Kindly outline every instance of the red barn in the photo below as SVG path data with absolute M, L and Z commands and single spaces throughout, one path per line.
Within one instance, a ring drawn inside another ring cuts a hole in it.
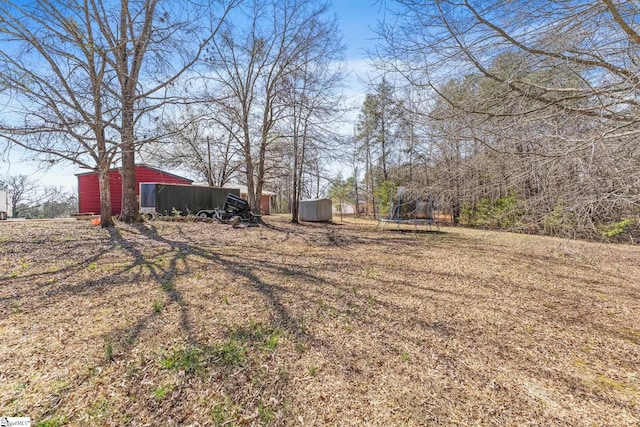
M 89 172 L 87 173 L 77 174 L 78 180 L 78 187 L 79 213 L 100 213 L 100 196 L 98 176 L 98 172 Z M 143 165 L 136 165 L 135 169 L 136 183 L 136 192 L 139 193 L 139 183 L 144 182 L 183 184 L 190 185 L 194 181 L 147 166 Z M 111 205 L 111 211 L 112 215 L 117 215 L 121 213 L 122 199 L 122 179 L 119 169 L 111 169 L 109 173 L 110 183 Z

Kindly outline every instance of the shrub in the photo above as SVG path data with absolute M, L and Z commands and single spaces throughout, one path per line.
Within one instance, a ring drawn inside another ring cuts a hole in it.
M 623 234 L 629 230 L 635 223 L 636 220 L 628 218 L 623 220 L 606 225 L 603 231 L 604 236 L 610 238 L 614 238 Z
M 512 191 L 507 195 L 492 201 L 489 197 L 482 197 L 474 206 L 463 202 L 461 213 L 464 222 L 469 225 L 496 228 L 509 228 L 517 225 L 523 216 L 522 212 L 518 207 L 518 200 Z
M 545 219 L 544 224 L 547 231 L 556 234 L 565 235 L 576 227 L 576 220 L 575 213 L 570 210 L 565 200 L 560 197 L 554 206 L 553 210 Z

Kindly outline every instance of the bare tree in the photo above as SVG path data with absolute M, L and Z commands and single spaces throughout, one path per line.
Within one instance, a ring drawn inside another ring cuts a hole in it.
M 564 108 L 577 113 L 629 122 L 636 120 L 631 108 L 638 105 L 633 94 L 638 81 L 632 66 L 636 59 L 636 48 L 640 39 L 630 23 L 638 12 L 638 5 L 632 2 L 607 0 L 582 2 L 564 1 L 545 6 L 527 1 L 493 1 L 465 0 L 458 2 L 443 0 L 418 1 L 412 0 L 399 0 L 394 12 L 396 19 L 393 25 L 380 25 L 379 32 L 387 42 L 378 52 L 379 65 L 401 73 L 413 84 L 427 86 L 450 77 L 453 69 L 458 76 L 477 72 L 503 85 L 511 91 L 546 105 L 560 105 Z M 521 54 L 537 68 L 553 71 L 569 68 L 574 71 L 579 86 L 560 80 L 542 82 L 529 80 L 512 75 L 496 73 L 494 58 L 507 52 Z
M 318 153 L 331 145 L 333 131 L 329 128 L 341 114 L 339 96 L 336 92 L 341 83 L 343 75 L 340 68 L 336 66 L 341 57 L 343 48 L 335 34 L 335 21 L 316 41 L 314 49 L 307 53 L 300 64 L 296 64 L 298 69 L 281 82 L 283 100 L 288 109 L 284 126 L 279 127 L 281 133 L 287 136 L 291 143 L 293 162 L 292 199 L 291 204 L 292 222 L 298 223 L 299 204 L 302 194 L 303 177 L 311 152 Z
M 122 164 L 123 200 L 120 218 L 126 222 L 136 221 L 139 217 L 135 180 L 135 150 L 149 141 L 137 138 L 136 129 L 146 115 L 156 112 L 170 102 L 181 102 L 180 98 L 176 99 L 172 95 L 172 86 L 197 63 L 205 48 L 216 33 L 227 14 L 237 4 L 237 0 L 214 2 L 175 2 L 156 0 L 145 0 L 140 2 L 121 0 L 118 8 L 113 9 L 120 14 L 110 16 L 95 9 L 94 20 L 98 22 L 102 34 L 112 54 L 108 56 L 109 64 L 117 75 L 116 95 L 119 102 L 121 118 L 119 126 L 121 159 Z M 115 17 L 116 25 L 111 22 Z
M 374 168 L 374 159 L 376 147 L 374 135 L 376 126 L 376 122 L 373 114 L 368 113 L 374 110 L 375 102 L 375 97 L 371 94 L 367 94 L 363 103 L 362 108 L 357 120 L 356 129 L 357 134 L 356 139 L 361 142 L 359 149 L 361 155 L 365 160 L 364 180 L 365 186 L 365 192 L 370 199 L 374 216 L 376 211 L 376 202 L 374 194 L 376 186 Z
M 126 221 L 136 220 L 138 207 L 135 189 L 135 153 L 140 146 L 150 141 L 143 129 L 152 113 L 158 114 L 167 103 L 179 101 L 172 88 L 196 63 L 200 55 L 235 1 L 218 6 L 206 0 L 195 2 L 175 2 L 155 0 L 71 0 L 38 0 L 30 3 L 4 2 L 0 5 L 0 34 L 4 43 L 0 55 L 0 72 L 9 101 L 8 113 L 0 124 L 1 135 L 6 141 L 37 153 L 39 158 L 51 161 L 66 161 L 98 172 L 100 179 L 102 226 L 113 225 L 110 213 L 108 171 L 118 156 L 122 165 L 123 187 L 123 207 L 121 218 Z
M 35 189 L 29 196 L 27 203 L 24 203 L 19 206 L 20 216 L 24 218 L 54 218 L 69 217 L 72 213 L 77 212 L 78 202 L 76 193 L 69 191 L 61 186 L 44 186 Z
M 21 216 L 21 210 L 23 206 L 27 205 L 31 195 L 33 195 L 37 188 L 37 184 L 31 180 L 27 175 L 11 175 L 4 178 L 0 179 L 0 189 L 4 189 L 10 194 L 14 217 L 18 217 Z
M 24 218 L 46 218 L 67 217 L 72 213 L 77 211 L 77 198 L 75 194 L 60 186 L 52 186 L 42 185 L 34 181 L 25 175 L 10 175 L 0 179 L 0 189 L 6 190 L 10 195 L 13 208 L 13 216 Z
M 321 60 L 323 53 L 320 49 L 328 39 L 335 37 L 335 22 L 325 17 L 328 12 L 328 5 L 308 0 L 253 0 L 245 3 L 242 11 L 248 19 L 246 26 L 233 27 L 229 22 L 214 40 L 213 45 L 207 56 L 213 75 L 215 99 L 225 112 L 220 117 L 227 119 L 219 122 L 234 138 L 242 151 L 249 201 L 253 209 L 257 211 L 268 171 L 270 150 L 283 135 L 278 131 L 277 126 L 289 113 L 283 92 L 291 88 L 286 85 L 295 80 L 305 65 Z
M 112 226 L 108 173 L 118 147 L 109 128 L 117 116 L 106 86 L 108 75 L 105 51 L 99 49 L 88 8 L 69 9 L 54 1 L 39 1 L 31 4 L 11 3 L 4 2 L 0 6 L 0 34 L 4 43 L 0 53 L 0 72 L 8 101 L 0 126 L 0 135 L 5 141 L 36 153 L 38 158 L 51 162 L 68 161 L 81 167 L 98 170 L 101 196 L 101 218 L 103 226 Z
M 178 168 L 193 173 L 197 179 L 206 181 L 209 186 L 223 186 L 228 183 L 241 166 L 236 145 L 232 135 L 216 124 L 218 118 L 213 118 L 216 114 L 214 106 L 205 110 L 189 105 L 176 119 L 165 119 L 162 124 L 163 132 L 167 140 L 160 140 L 144 151 L 145 157 L 152 163 L 165 165 L 172 168 Z
M 460 2 L 441 0 L 420 1 L 399 0 L 391 12 L 393 24 L 382 24 L 378 31 L 385 41 L 374 54 L 380 68 L 403 77 L 408 85 L 440 99 L 431 109 L 416 111 L 438 139 L 441 159 L 458 159 L 451 170 L 450 181 L 441 181 L 442 188 L 455 189 L 455 197 L 470 209 L 513 198 L 517 199 L 520 218 L 545 229 L 561 221 L 586 232 L 629 215 L 638 215 L 640 200 L 637 189 L 640 173 L 637 139 L 640 133 L 637 88 L 639 82 L 636 66 L 640 52 L 640 37 L 634 22 L 640 9 L 636 3 L 628 1 L 563 1 L 551 3 L 464 0 Z M 445 152 L 462 155 L 450 157 Z

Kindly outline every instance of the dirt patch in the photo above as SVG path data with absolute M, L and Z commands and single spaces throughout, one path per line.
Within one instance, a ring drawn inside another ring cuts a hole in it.
M 0 223 L 0 416 L 30 416 L 34 425 L 159 425 L 638 425 L 640 418 L 640 247 L 608 245 L 543 237 L 447 228 L 440 232 L 404 233 L 376 230 L 374 222 L 355 220 L 342 224 L 291 225 L 284 217 L 270 216 L 267 227 L 237 229 L 214 223 L 150 223 L 104 230 L 85 221 Z

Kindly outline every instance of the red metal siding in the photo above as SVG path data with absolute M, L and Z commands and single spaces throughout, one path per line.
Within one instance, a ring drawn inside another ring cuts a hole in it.
M 89 212 L 100 213 L 100 199 L 97 173 L 88 174 L 78 175 L 78 191 L 79 213 L 87 213 Z
M 100 198 L 98 178 L 98 173 L 88 173 L 78 175 L 79 209 L 79 213 L 85 213 L 92 212 L 99 215 L 100 209 Z M 136 166 L 136 193 L 139 193 L 139 183 L 145 182 L 169 183 L 190 185 L 192 181 L 178 176 L 143 166 Z M 121 212 L 122 202 L 122 181 L 119 169 L 112 169 L 109 174 L 112 211 L 112 215 L 117 215 Z

